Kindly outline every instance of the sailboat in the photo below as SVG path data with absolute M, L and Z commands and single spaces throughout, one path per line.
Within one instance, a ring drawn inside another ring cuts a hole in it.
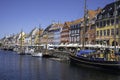
M 107 57 L 111 56 L 112 59 L 106 58 L 105 55 L 106 57 L 106 53 L 101 52 L 98 50 L 99 51 L 95 50 L 89 50 L 91 49 L 87 50 L 89 49 L 86 50 L 84 47 L 84 40 L 83 42 L 83 46 L 82 44 L 83 48 L 83 49 L 74 54 L 70 53 L 69 55 L 70 61 L 71 64 L 75 64 L 86 67 L 90 67 L 95 68 L 109 70 L 120 70 L 120 60 L 117 58 L 120 57 L 120 55 L 115 55 L 115 52 L 117 51 L 113 51 L 116 50 L 116 46 L 115 45 L 115 49 L 113 50 L 108 50 L 104 51 L 110 54 L 107 54 Z M 86 20 L 86 0 L 85 1 L 85 9 L 84 16 L 84 20 Z M 85 22 L 84 27 L 86 27 L 86 21 L 83 22 Z M 84 30 L 86 29 L 82 29 Z M 84 32 L 86 31 L 82 31 Z M 111 55 L 110 53 L 111 51 Z M 116 26 L 116 23 L 115 24 Z
M 20 40 L 20 48 L 17 53 L 20 55 L 24 55 L 25 53 L 25 51 L 23 45 L 23 31 L 21 29 L 20 37 L 21 35 Z
M 39 47 L 41 47 L 39 44 L 37 47 L 38 48 L 33 51 L 35 52 L 30 54 L 34 57 L 42 57 L 43 56 L 42 52 L 41 52 Z M 40 30 L 41 28 L 39 26 L 39 43 L 40 45 Z

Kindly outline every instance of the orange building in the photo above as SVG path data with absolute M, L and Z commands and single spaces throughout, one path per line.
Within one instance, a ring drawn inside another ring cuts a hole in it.
M 95 23 L 97 14 L 101 12 L 99 11 L 103 10 L 99 8 L 96 10 L 88 10 L 88 11 L 87 15 L 88 14 L 87 18 L 88 16 L 86 28 L 85 39 L 85 43 L 88 44 L 95 44 L 96 37 L 95 32 L 96 34 L 96 27 Z
M 61 34 L 61 43 L 64 44 L 68 44 L 69 42 L 69 31 L 71 22 L 65 22 L 62 29 Z

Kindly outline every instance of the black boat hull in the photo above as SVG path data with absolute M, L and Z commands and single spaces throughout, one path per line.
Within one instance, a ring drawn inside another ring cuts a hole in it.
M 120 70 L 120 62 L 116 61 L 101 61 L 91 60 L 87 58 L 75 56 L 75 55 L 70 54 L 69 56 L 70 60 L 71 65 L 72 64 L 76 64 L 82 66 L 90 67 L 95 68 L 99 68 L 109 70 Z

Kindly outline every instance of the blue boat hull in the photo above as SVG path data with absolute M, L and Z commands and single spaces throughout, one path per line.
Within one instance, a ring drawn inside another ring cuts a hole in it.
M 120 62 L 118 61 L 108 61 L 100 60 L 102 61 L 96 60 L 91 60 L 88 58 L 82 57 L 84 56 L 79 56 L 79 57 L 71 54 L 69 56 L 71 65 L 72 64 L 76 64 L 82 66 L 83 66 L 83 65 L 87 67 L 98 68 L 109 70 L 120 70 Z

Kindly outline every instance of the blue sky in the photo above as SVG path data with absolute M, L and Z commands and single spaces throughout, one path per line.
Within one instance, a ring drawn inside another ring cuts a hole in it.
M 24 32 L 29 33 L 34 27 L 38 27 L 40 23 L 41 27 L 45 28 L 50 24 L 53 22 L 58 22 L 64 23 L 66 21 L 70 21 L 83 17 L 84 10 L 83 12 L 84 4 L 84 0 L 0 0 L 0 38 L 1 38 L 6 35 L 19 33 L 21 30 L 22 28 Z M 115 0 L 87 0 L 87 8 L 90 9 L 95 10 L 99 7 L 103 8 L 105 5 L 110 3 L 114 1 Z

